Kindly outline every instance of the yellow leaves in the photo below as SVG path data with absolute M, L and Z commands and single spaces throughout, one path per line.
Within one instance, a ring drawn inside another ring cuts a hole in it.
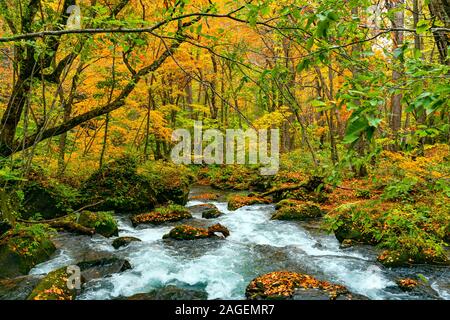
M 269 129 L 274 127 L 278 127 L 282 126 L 282 124 L 286 122 L 288 118 L 288 117 L 293 114 L 289 111 L 289 108 L 285 106 L 281 106 L 279 109 L 273 112 L 264 115 L 255 121 L 253 123 L 256 129 Z

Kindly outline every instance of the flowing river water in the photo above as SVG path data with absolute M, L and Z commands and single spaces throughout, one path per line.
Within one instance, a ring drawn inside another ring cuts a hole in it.
M 188 224 L 204 226 L 220 223 L 229 228 L 231 235 L 226 239 L 208 239 L 192 241 L 182 241 L 162 240 L 162 236 L 167 233 L 175 224 L 160 226 L 141 225 L 134 229 L 126 215 L 118 215 L 120 236 L 132 236 L 142 240 L 116 250 L 111 245 L 114 238 L 109 239 L 99 236 L 92 237 L 63 234 L 56 239 L 59 249 L 52 259 L 35 267 L 30 274 L 42 274 L 92 256 L 93 252 L 98 255 L 113 254 L 118 257 L 127 259 L 132 264 L 132 269 L 88 283 L 78 299 L 112 299 L 131 296 L 138 293 L 145 293 L 169 285 L 190 289 L 204 290 L 210 299 L 245 299 L 245 287 L 253 278 L 271 271 L 286 270 L 307 273 L 321 279 L 345 285 L 350 291 L 366 296 L 371 299 L 450 299 L 450 272 L 448 268 L 428 266 L 394 269 L 385 268 L 376 262 L 376 252 L 374 248 L 366 246 L 341 249 L 335 237 L 320 230 L 317 223 L 274 221 L 269 219 L 274 210 L 274 205 L 256 205 L 244 207 L 234 211 L 228 211 L 226 201 L 204 201 L 190 200 L 186 206 L 208 203 L 214 204 L 224 215 L 216 219 L 210 220 L 202 219 L 200 214 L 194 214 L 194 219 Z M 426 288 L 419 292 L 409 293 L 401 291 L 395 283 L 396 279 L 407 276 L 426 278 Z M 206 191 L 202 189 L 193 189 L 191 193 Z

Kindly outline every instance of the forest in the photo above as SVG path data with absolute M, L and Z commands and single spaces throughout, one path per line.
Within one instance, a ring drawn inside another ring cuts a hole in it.
M 0 0 L 0 300 L 371 300 L 450 300 L 450 1 L 446 0 L 77 0 Z

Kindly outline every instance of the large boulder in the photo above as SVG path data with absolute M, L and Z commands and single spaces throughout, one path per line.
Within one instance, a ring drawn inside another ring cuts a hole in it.
M 269 273 L 256 278 L 250 282 L 246 289 L 246 297 L 250 300 L 277 299 L 282 299 L 321 300 L 325 299 L 330 300 L 343 299 L 351 299 L 351 293 L 343 286 L 319 280 L 309 275 L 286 271 L 278 271 Z
M 29 300 L 74 300 L 82 288 L 72 288 L 68 286 L 69 283 L 74 284 L 71 279 L 74 275 L 72 270 L 67 267 L 63 267 L 49 273 L 40 281 L 27 298 Z M 103 278 L 112 274 L 122 272 L 131 268 L 130 263 L 126 260 L 113 257 L 95 260 L 85 261 L 77 263 L 76 265 L 80 270 L 80 285 L 96 279 Z
M 254 196 L 249 196 L 235 195 L 228 198 L 228 210 L 232 210 L 233 211 L 245 206 L 253 205 L 258 204 L 267 204 L 271 203 L 271 200 L 266 198 Z
M 229 237 L 229 230 L 225 227 L 220 224 L 216 224 L 207 228 L 203 228 L 195 227 L 187 225 L 181 225 L 174 228 L 167 234 L 163 236 L 163 239 L 186 240 L 193 240 L 209 238 L 217 238 L 217 233 L 221 233 L 224 238 Z
M 148 162 L 140 167 L 134 158 L 126 156 L 108 164 L 103 168 L 96 171 L 86 180 L 81 189 L 83 197 L 83 202 L 89 204 L 100 203 L 92 207 L 91 210 L 98 211 L 102 211 L 114 210 L 120 212 L 141 211 L 154 208 L 158 204 L 166 203 L 170 201 L 179 204 L 185 204 L 188 198 L 189 186 L 192 180 L 186 171 L 177 166 L 168 163 L 156 162 Z
M 26 219 L 33 217 L 38 216 L 44 219 L 51 219 L 65 215 L 73 211 L 73 208 L 77 206 L 79 201 L 79 192 L 75 188 L 56 180 L 48 177 L 39 170 L 32 170 L 26 177 L 27 180 L 22 188 L 23 196 L 23 200 L 19 211 L 22 217 Z
M 0 278 L 10 278 L 25 275 L 36 265 L 49 259 L 56 249 L 54 244 L 50 239 L 50 234 L 46 226 L 40 225 L 25 226 L 19 225 L 4 234 L 0 240 Z
M 106 237 L 117 236 L 118 234 L 118 227 L 117 222 L 113 216 L 111 212 L 93 212 L 85 210 L 81 212 L 77 222 L 84 227 L 95 229 L 95 232 L 102 235 Z
M 313 203 L 309 202 L 304 202 L 292 200 L 284 200 L 276 205 L 277 211 L 272 215 L 271 219 L 276 220 L 299 220 L 299 221 L 317 218 L 322 217 L 324 214 L 320 207 Z
M 168 222 L 175 222 L 183 220 L 192 218 L 192 216 L 188 209 L 180 205 L 171 204 L 164 207 L 160 207 L 149 213 L 135 215 L 130 218 L 133 226 L 140 224 L 150 224 L 157 225 Z
M 67 272 L 67 267 L 63 267 L 51 272 L 44 277 L 37 285 L 30 294 L 27 299 L 30 300 L 74 300 L 77 294 L 77 288 L 69 288 L 68 283 L 69 277 L 72 275 Z

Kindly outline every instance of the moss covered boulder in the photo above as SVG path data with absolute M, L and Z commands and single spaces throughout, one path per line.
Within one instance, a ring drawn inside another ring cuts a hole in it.
M 111 212 L 100 212 L 82 211 L 78 219 L 78 223 L 84 227 L 91 228 L 95 229 L 95 232 L 102 235 L 106 237 L 117 236 L 118 234 L 118 227 L 117 222 L 113 216 Z
M 277 211 L 272 215 L 271 219 L 276 220 L 299 220 L 299 221 L 317 218 L 322 217 L 324 213 L 320 208 L 320 207 L 310 202 L 303 202 L 292 200 L 284 200 L 276 205 Z
M 229 237 L 229 230 L 225 227 L 220 224 L 216 224 L 207 228 L 199 228 L 187 225 L 181 225 L 174 228 L 167 234 L 163 236 L 163 239 L 186 240 L 193 240 L 217 237 L 217 233 L 221 233 L 224 238 Z
M 124 236 L 126 237 L 120 237 L 114 240 L 112 244 L 112 245 L 115 249 L 119 249 L 120 247 L 127 246 L 131 243 L 134 242 L 140 242 L 141 240 L 137 238 L 128 236 Z
M 235 195 L 228 198 L 228 210 L 232 210 L 233 211 L 245 206 L 259 204 L 270 204 L 271 200 L 266 198 L 254 196 L 249 196 Z
M 22 217 L 26 219 L 37 215 L 45 219 L 51 219 L 65 215 L 73 211 L 73 208 L 77 206 L 80 200 L 80 196 L 78 190 L 68 185 L 47 176 L 40 170 L 32 170 L 26 177 L 27 180 L 22 188 L 23 196 L 23 200 L 19 211 Z
M 29 300 L 74 300 L 82 288 L 75 288 L 76 281 L 74 272 L 76 270 L 71 267 L 65 266 L 49 273 L 40 281 L 27 298 Z M 76 264 L 80 272 L 79 284 L 81 285 L 92 280 L 103 278 L 115 273 L 122 272 L 131 268 L 130 263 L 126 260 L 115 257 L 110 257 L 108 258 L 104 258 L 80 262 Z
M 67 267 L 63 267 L 51 272 L 44 277 L 33 290 L 27 299 L 30 300 L 74 300 L 77 293 L 77 289 L 69 289 L 68 283 L 69 277 L 72 275 L 67 272 Z
M 130 218 L 134 227 L 139 224 L 150 224 L 157 225 L 162 224 L 168 222 L 174 222 L 192 218 L 190 211 L 186 208 L 180 205 L 171 204 L 164 207 L 160 207 L 149 213 L 135 215 Z
M 54 244 L 50 239 L 51 231 L 43 225 L 35 225 L 29 226 L 17 225 L 16 227 L 6 232 L 0 239 L 0 278 L 10 278 L 27 274 L 32 268 L 38 264 L 48 260 L 56 249 Z
M 310 299 L 310 297 L 316 297 L 317 299 L 321 299 L 325 298 L 331 300 L 335 300 L 343 296 L 346 298 L 351 299 L 351 294 L 344 286 L 330 283 L 328 282 L 319 280 L 309 275 L 286 271 L 278 271 L 269 273 L 256 278 L 250 282 L 246 289 L 246 296 L 248 300 L 283 299 L 294 299 L 296 295 L 301 295 L 305 299 Z
M 148 209 L 152 209 L 158 204 L 166 203 L 170 201 L 179 204 L 186 204 L 189 191 L 189 185 L 192 180 L 188 173 L 188 171 L 172 164 L 159 162 L 149 162 L 143 165 L 138 165 L 137 161 L 131 157 L 124 157 L 108 164 L 102 169 L 95 172 L 86 180 L 81 189 L 84 203 L 91 204 L 102 201 L 91 209 L 95 211 L 104 211 L 113 210 L 126 213 L 134 211 L 142 211 Z
M 402 267 L 417 264 L 445 265 L 450 265 L 450 261 L 446 255 L 442 252 L 438 252 L 429 248 L 421 251 L 419 247 L 418 250 L 414 250 L 414 252 L 406 250 L 385 250 L 378 256 L 377 260 L 382 264 L 387 267 Z

